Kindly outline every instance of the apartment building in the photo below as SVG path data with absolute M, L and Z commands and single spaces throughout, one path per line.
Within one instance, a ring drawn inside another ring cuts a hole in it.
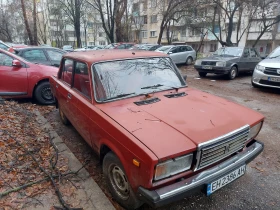
M 64 45 L 71 45 L 76 48 L 77 43 L 77 39 L 75 35 L 74 27 L 69 18 L 65 13 L 58 1 L 52 0 L 44 0 L 40 2 L 40 10 L 38 16 L 38 27 L 39 25 L 38 35 L 39 39 L 41 37 L 41 41 L 52 46 L 57 47 L 61 47 Z M 81 19 L 81 28 L 80 30 L 82 46 L 97 45 L 107 45 L 108 43 L 105 33 L 101 24 L 101 20 L 98 12 L 92 9 L 83 11 L 83 15 Z M 47 36 L 43 38 L 42 36 Z
M 206 28 L 207 18 L 213 16 L 214 10 L 210 5 L 198 7 L 192 10 L 192 15 L 190 16 L 192 24 L 188 23 L 186 19 L 182 19 L 178 22 L 172 21 L 169 28 L 169 37 L 170 35 L 173 44 L 181 43 L 185 43 L 192 46 L 192 47 L 197 50 L 203 38 L 203 43 L 200 49 L 200 52 L 206 54 L 216 51 L 221 45 L 216 38 L 222 36 L 224 42 L 228 27 L 228 20 L 222 21 L 220 25 L 214 25 L 214 31 L 211 25 Z M 167 4 L 165 4 L 166 0 L 134 0 L 132 9 L 133 27 L 132 26 L 134 41 L 141 43 L 157 43 L 163 11 Z M 255 16 L 253 20 L 249 15 L 247 11 L 242 11 L 237 10 L 233 19 L 232 44 L 240 46 L 252 46 L 255 42 L 262 29 L 261 20 L 262 22 L 262 17 Z M 280 44 L 280 24 L 278 23 L 268 30 L 261 38 L 255 47 L 259 51 L 261 55 L 265 55 L 271 52 L 274 48 Z M 279 15 L 279 4 L 274 4 L 267 11 L 267 17 L 272 19 Z M 161 40 L 161 44 L 166 44 L 167 40 L 166 31 L 165 31 Z M 234 2 L 230 2 L 226 8 L 231 9 L 234 7 Z M 237 27 L 238 21 L 240 21 L 239 27 Z M 249 27 L 249 21 L 251 21 Z

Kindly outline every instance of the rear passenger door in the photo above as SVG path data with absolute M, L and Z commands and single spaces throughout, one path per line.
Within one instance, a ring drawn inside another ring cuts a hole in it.
M 89 145 L 91 145 L 90 132 L 90 127 L 91 123 L 90 118 L 90 112 L 92 104 L 91 97 L 92 99 L 92 94 L 91 87 L 89 69 L 86 63 L 78 61 L 74 61 L 74 70 L 73 83 L 70 89 L 68 94 L 70 98 L 68 98 L 69 102 L 69 108 L 72 114 L 72 123 L 82 137 L 86 140 Z

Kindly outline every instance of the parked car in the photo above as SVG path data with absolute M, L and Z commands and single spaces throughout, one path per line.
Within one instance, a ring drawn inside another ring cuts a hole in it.
M 59 67 L 62 56 L 68 52 L 58 49 L 59 48 L 47 47 L 26 47 L 28 48 L 17 49 L 15 50 L 16 54 L 24 58 L 24 59 L 34 63 L 38 63 L 51 66 Z
M 264 117 L 257 112 L 204 92 L 187 87 L 186 83 L 169 56 L 158 52 L 124 50 L 116 52 L 112 50 L 103 50 L 94 52 L 78 52 L 64 55 L 57 77 L 51 77 L 50 82 L 62 122 L 66 124 L 70 122 L 93 149 L 99 154 L 103 167 L 103 171 L 107 185 L 113 197 L 123 206 L 127 209 L 134 209 L 138 207 L 144 202 L 156 207 L 175 201 L 193 193 L 202 190 L 209 195 L 246 173 L 246 165 L 261 153 L 264 147 L 262 143 L 254 140 L 262 126 Z
M 12 53 L 14 53 L 14 49 L 12 47 L 1 41 L 0 42 L 0 49 L 2 49 L 8 51 Z
M 180 64 L 185 63 L 188 65 L 192 64 L 192 63 L 196 58 L 196 53 L 194 49 L 190 46 L 186 45 L 166 45 L 168 46 L 163 46 L 155 50 L 157 52 L 161 52 L 169 55 L 172 59 L 175 64 Z
M 201 77 L 205 77 L 209 73 L 227 75 L 229 79 L 233 79 L 238 76 L 239 72 L 252 72 L 257 64 L 262 60 L 259 54 L 254 48 L 242 47 L 222 47 L 215 52 L 212 56 L 200 59 L 196 61 L 194 67 L 198 72 Z
M 88 47 L 78 48 L 74 50 L 75 52 L 80 51 L 86 51 L 97 50 L 102 49 L 102 47 L 96 46 L 86 46 Z
M 163 46 L 158 44 L 152 44 L 154 45 L 149 45 L 146 49 L 146 50 L 153 51 L 157 50 L 159 48 Z
M 108 45 L 103 49 L 128 49 L 134 46 L 136 44 L 132 43 L 113 43 Z
M 62 48 L 62 50 L 69 52 L 73 52 L 74 50 L 72 46 L 70 45 L 64 45 Z
M 49 78 L 52 75 L 56 75 L 58 71 L 58 68 L 42 65 L 31 63 L 16 55 L 0 49 L 0 96 L 7 98 L 32 98 L 36 99 L 39 103 L 44 104 L 51 104 L 55 102 L 50 89 Z
M 267 87 L 280 88 L 280 47 L 278 47 L 268 55 L 265 59 L 258 63 L 255 68 L 253 74 L 251 82 L 253 87 Z

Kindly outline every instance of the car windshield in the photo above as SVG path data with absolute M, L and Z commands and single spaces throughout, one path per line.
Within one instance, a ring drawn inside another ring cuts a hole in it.
M 172 47 L 168 46 L 164 46 L 157 49 L 157 51 L 159 51 L 163 52 L 167 51 Z
M 96 100 L 100 102 L 112 99 L 138 95 L 164 90 L 181 87 L 186 85 L 184 81 L 181 79 L 180 75 L 177 70 L 173 65 L 170 58 L 162 57 L 160 58 L 148 58 L 125 60 L 105 62 L 96 64 L 93 66 L 94 70 L 94 74 L 95 94 Z
M 213 55 L 218 56 L 229 56 L 238 57 L 242 56 L 243 50 L 243 48 L 233 47 L 227 47 L 225 48 L 221 48 L 216 51 Z
M 280 58 L 280 47 L 278 47 L 272 51 L 267 57 L 268 58 Z

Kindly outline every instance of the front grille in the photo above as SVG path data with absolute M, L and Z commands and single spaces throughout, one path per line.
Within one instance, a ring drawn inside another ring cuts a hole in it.
M 275 75 L 280 76 L 280 74 L 276 73 L 278 72 L 276 71 L 280 69 L 274 68 L 265 67 L 264 73 L 270 75 Z
M 247 125 L 243 127 L 225 135 L 201 144 L 198 147 L 196 170 L 206 167 L 223 159 L 235 153 L 241 149 L 245 147 L 246 142 L 247 142 L 250 129 L 250 125 Z
M 201 65 L 206 65 L 215 66 L 216 65 L 216 61 L 203 61 L 202 60 Z
M 273 82 L 266 80 L 260 80 L 259 83 L 261 84 L 275 86 L 280 87 L 280 82 Z

